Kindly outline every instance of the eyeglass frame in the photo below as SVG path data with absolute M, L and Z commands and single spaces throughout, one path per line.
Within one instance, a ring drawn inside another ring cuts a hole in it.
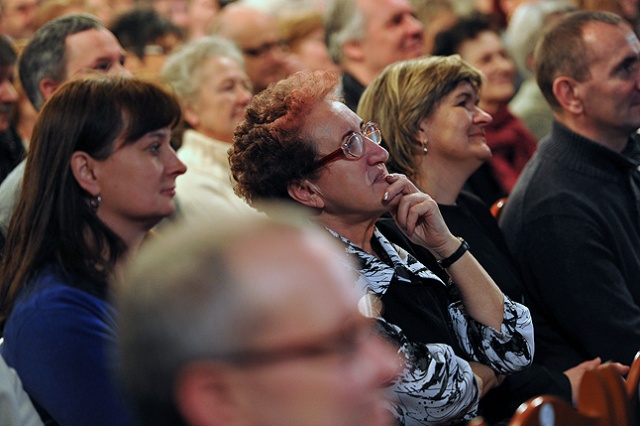
M 345 159 L 350 160 L 356 160 L 362 157 L 364 153 L 364 140 L 365 138 L 379 145 L 382 141 L 381 129 L 378 124 L 372 121 L 369 121 L 361 125 L 361 131 L 358 132 L 352 131 L 345 135 L 339 148 L 324 156 L 316 162 L 316 169 L 317 169 L 337 159 L 342 153 Z M 358 155 L 354 155 L 347 147 L 351 138 L 359 135 L 362 139 L 362 154 Z M 363 132 L 369 127 L 374 127 L 374 131 L 367 134 Z M 374 133 L 378 133 L 378 137 L 377 139 L 369 137 Z
M 320 358 L 332 355 L 354 356 L 360 351 L 361 347 L 373 337 L 384 340 L 380 330 L 376 325 L 376 320 L 363 316 L 339 333 L 327 336 L 322 341 L 299 344 L 277 348 L 239 350 L 224 354 L 210 355 L 211 359 L 227 363 L 236 367 L 245 368 L 253 368 L 282 363 L 298 359 L 311 359 Z
M 257 47 L 253 48 L 241 48 L 242 53 L 249 56 L 254 58 L 258 58 L 264 56 L 270 52 L 277 48 L 282 52 L 288 51 L 289 47 L 286 41 L 282 40 L 275 40 L 277 41 L 267 42 Z

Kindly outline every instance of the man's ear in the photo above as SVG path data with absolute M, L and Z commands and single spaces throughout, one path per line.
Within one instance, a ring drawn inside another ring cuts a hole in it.
M 41 79 L 39 83 L 39 88 L 45 100 L 49 99 L 51 96 L 60 85 L 60 83 L 50 78 L 46 77 Z
M 366 55 L 363 48 L 361 42 L 355 40 L 344 43 L 343 48 L 343 55 L 352 61 L 356 62 L 360 62 L 364 61 Z
M 572 78 L 562 76 L 555 79 L 552 87 L 553 93 L 562 108 L 573 115 L 578 115 L 582 114 L 584 110 L 584 106 L 582 101 L 580 89 L 578 83 Z
M 183 370 L 176 381 L 176 387 L 174 392 L 176 404 L 179 412 L 189 425 L 196 426 L 218 426 L 234 424 L 234 408 L 233 397 L 221 367 L 213 365 L 210 361 L 194 362 Z
M 84 190 L 93 196 L 99 195 L 101 192 L 95 169 L 97 162 L 95 159 L 85 152 L 81 151 L 77 151 L 72 154 L 70 166 L 75 179 Z
M 287 189 L 290 196 L 295 200 L 306 206 L 321 209 L 325 206 L 324 200 L 318 187 L 307 179 L 300 179 L 302 180 L 297 180 L 289 184 Z

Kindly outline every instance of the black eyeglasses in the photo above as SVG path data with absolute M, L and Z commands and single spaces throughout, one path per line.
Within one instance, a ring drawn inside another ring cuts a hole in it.
M 260 57 L 265 55 L 275 49 L 277 49 L 282 52 L 288 51 L 288 46 L 285 41 L 279 40 L 265 43 L 255 48 L 243 48 L 242 51 L 245 54 L 252 57 Z
M 359 132 L 351 132 L 345 136 L 342 143 L 339 148 L 323 157 L 317 161 L 316 166 L 317 168 L 321 167 L 343 155 L 346 160 L 355 160 L 361 158 L 364 152 L 364 137 L 375 143 L 380 144 L 382 140 L 381 132 L 378 124 L 370 121 L 362 125 L 362 130 Z

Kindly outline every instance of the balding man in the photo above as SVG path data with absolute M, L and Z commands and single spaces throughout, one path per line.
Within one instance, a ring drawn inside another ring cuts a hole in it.
M 223 8 L 215 17 L 211 25 L 211 33 L 219 35 L 234 41 L 243 53 L 246 71 L 253 85 L 254 94 L 264 90 L 268 85 L 286 77 L 288 73 L 286 62 L 286 51 L 278 33 L 276 19 L 270 15 L 256 8 L 238 1 Z
M 164 233 L 144 247 L 127 270 L 117 292 L 117 306 L 120 314 L 118 343 L 123 384 L 139 412 L 143 425 L 308 426 L 387 426 L 394 423 L 382 388 L 398 374 L 401 367 L 394 349 L 375 333 L 371 319 L 363 315 L 365 305 L 358 306 L 362 297 L 353 284 L 354 277 L 344 267 L 341 251 L 324 231 L 294 224 L 300 221 L 292 216 L 281 216 L 275 221 L 255 215 L 241 216 L 193 228 L 178 228 Z

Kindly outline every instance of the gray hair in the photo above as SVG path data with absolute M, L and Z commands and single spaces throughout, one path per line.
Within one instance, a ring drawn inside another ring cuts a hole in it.
M 40 110 L 45 100 L 40 90 L 40 81 L 45 78 L 49 78 L 59 83 L 67 79 L 66 70 L 67 63 L 65 41 L 68 36 L 94 28 L 99 29 L 105 28 L 101 21 L 93 15 L 87 14 L 69 14 L 50 21 L 37 30 L 26 45 L 20 57 L 18 66 L 20 82 L 26 94 L 36 110 Z
M 540 2 L 524 3 L 517 8 L 510 19 L 505 35 L 505 45 L 511 57 L 514 61 L 520 74 L 525 78 L 532 75 L 532 70 L 529 65 L 529 58 L 533 57 L 535 47 L 542 34 L 546 21 L 550 16 L 561 13 L 571 11 L 576 9 L 575 5 L 569 1 L 561 0 L 545 0 Z
M 343 45 L 350 41 L 362 41 L 366 36 L 366 18 L 363 12 L 356 2 L 356 0 L 329 0 L 324 18 L 325 40 L 328 50 L 329 55 L 336 64 L 340 64 L 343 57 Z
M 304 233 L 311 231 L 309 223 L 296 211 L 286 211 L 280 208 L 271 211 L 276 219 L 252 213 L 231 217 L 217 217 L 215 223 L 208 221 L 206 226 L 175 226 L 164 231 L 157 239 L 146 244 L 127 267 L 121 281 L 116 283 L 116 305 L 119 313 L 117 343 L 121 378 L 128 396 L 132 399 L 146 424 L 182 424 L 174 396 L 175 383 L 181 371 L 193 361 L 222 358 L 236 351 L 244 349 L 244 345 L 261 332 L 264 315 L 272 315 L 272 308 L 251 297 L 252 293 L 237 276 L 237 269 L 230 265 L 233 253 L 252 240 L 276 235 Z
M 244 60 L 242 54 L 236 45 L 232 41 L 220 36 L 207 36 L 200 39 L 187 43 L 169 56 L 159 75 L 170 84 L 178 97 L 184 102 L 192 102 L 196 97 L 200 89 L 201 83 L 200 72 L 206 59 L 214 57 L 227 57 L 235 61 L 244 68 Z

